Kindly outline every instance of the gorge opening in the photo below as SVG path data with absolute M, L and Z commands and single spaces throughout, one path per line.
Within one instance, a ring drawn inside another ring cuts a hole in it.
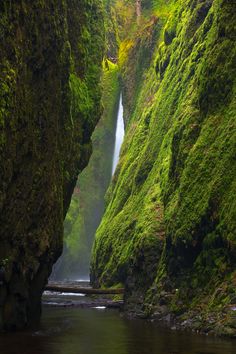
M 120 152 L 125 133 L 124 126 L 122 96 L 121 92 L 117 97 L 119 102 L 114 102 L 114 106 L 111 130 L 109 135 L 106 123 L 107 116 L 101 118 L 101 121 L 96 128 L 92 138 L 94 146 L 92 155 L 88 165 L 79 177 L 72 199 L 71 206 L 68 212 L 68 215 L 65 221 L 65 239 L 63 253 L 54 266 L 50 279 L 53 281 L 70 281 L 89 282 L 90 277 L 89 274 L 91 253 L 95 234 L 104 212 L 104 199 L 106 191 L 119 161 Z M 106 152 L 106 158 L 110 160 L 108 163 L 104 163 L 104 156 L 102 154 Z M 103 163 L 105 168 L 100 170 Z

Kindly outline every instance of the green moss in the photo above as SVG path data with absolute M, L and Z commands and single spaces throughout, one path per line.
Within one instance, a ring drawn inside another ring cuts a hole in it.
M 92 264 L 92 273 L 97 284 L 126 283 L 128 304 L 138 302 L 140 293 L 147 308 L 159 302 L 159 292 L 164 290 L 171 294 L 176 289 L 181 289 L 168 306 L 177 314 L 200 307 L 202 312 L 208 308 L 207 302 L 218 287 L 228 284 L 227 276 L 235 269 L 236 206 L 234 201 L 236 168 L 235 159 L 235 75 L 234 16 L 230 2 L 218 0 L 206 2 L 189 1 L 185 2 L 179 0 L 155 6 L 155 12 L 146 13 L 148 25 L 154 13 L 159 22 L 150 24 L 155 27 L 148 41 L 145 30 L 131 33 L 124 41 L 124 45 L 132 40 L 132 45 L 126 47 L 121 64 L 124 92 L 125 115 L 127 130 L 118 171 L 107 193 L 108 207 L 97 233 Z M 215 296 L 225 310 L 229 301 L 227 286 L 223 297 Z M 148 52 L 151 56 L 144 64 L 144 69 L 139 59 Z
M 99 85 L 104 47 L 103 9 L 101 0 L 66 1 L 38 0 L 32 1 L 0 1 L 0 34 L 1 46 L 0 69 L 0 199 L 0 223 L 1 227 L 0 242 L 0 262 L 5 259 L 9 260 L 5 273 L 4 283 L 0 288 L 0 306 L 2 321 L 6 328 L 11 329 L 22 327 L 40 316 L 41 295 L 53 264 L 61 253 L 63 241 L 63 220 L 69 205 L 72 193 L 78 174 L 87 164 L 91 151 L 91 136 L 101 114 L 101 89 Z

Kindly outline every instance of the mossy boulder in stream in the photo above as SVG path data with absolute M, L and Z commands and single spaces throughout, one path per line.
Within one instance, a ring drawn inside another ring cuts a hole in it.
M 236 15 L 232 1 L 224 0 L 199 1 L 195 0 L 179 1 L 153 1 L 153 10 L 144 13 L 140 25 L 133 28 L 120 46 L 120 61 L 123 83 L 125 116 L 127 127 L 120 163 L 108 193 L 109 201 L 105 214 L 96 236 L 92 264 L 92 280 L 98 286 L 110 286 L 122 282 L 126 287 L 126 309 L 137 314 L 165 318 L 169 313 L 185 325 L 196 329 L 228 335 L 236 335 L 234 310 L 236 295 L 235 289 L 236 249 L 236 205 L 235 201 L 236 187 L 236 133 L 235 116 L 236 112 L 235 91 L 236 35 L 235 31 Z M 143 68 L 142 54 L 145 60 Z
M 63 223 L 78 174 L 87 164 L 91 151 L 91 135 L 101 113 L 99 80 L 104 46 L 103 15 L 101 0 L 86 0 L 78 1 L 72 0 L 46 1 L 40 0 L 4 1 L 0 2 L 0 39 L 1 43 L 0 62 L 0 242 L 0 264 L 1 268 L 0 303 L 2 323 L 6 329 L 20 328 L 39 317 L 41 295 L 53 264 L 62 251 Z

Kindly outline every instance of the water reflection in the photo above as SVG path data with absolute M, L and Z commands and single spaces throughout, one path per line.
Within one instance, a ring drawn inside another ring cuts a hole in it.
M 154 323 L 138 320 L 128 320 L 119 315 L 118 311 L 110 310 L 82 309 L 70 308 L 45 308 L 43 316 L 41 326 L 33 331 L 29 331 L 13 334 L 0 334 L 0 353 L 3 354 L 116 354 L 231 354 L 235 353 L 235 342 L 197 335 L 187 334 L 186 333 L 173 331 L 159 327 Z
M 204 354 L 231 354 L 235 353 L 234 342 L 190 333 L 173 331 L 169 329 L 157 326 L 157 324 L 144 321 L 133 321 L 128 323 L 129 337 L 133 339 L 129 343 L 128 353 L 131 354 Z

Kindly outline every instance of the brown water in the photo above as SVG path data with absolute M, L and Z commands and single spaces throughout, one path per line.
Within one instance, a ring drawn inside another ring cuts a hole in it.
M 43 313 L 41 324 L 39 328 L 34 330 L 10 334 L 0 334 L 0 354 L 236 354 L 236 341 L 224 340 L 199 335 L 173 331 L 168 329 L 162 328 L 155 323 L 142 320 L 128 320 L 121 316 L 117 310 L 106 310 L 90 309 L 45 307 Z

